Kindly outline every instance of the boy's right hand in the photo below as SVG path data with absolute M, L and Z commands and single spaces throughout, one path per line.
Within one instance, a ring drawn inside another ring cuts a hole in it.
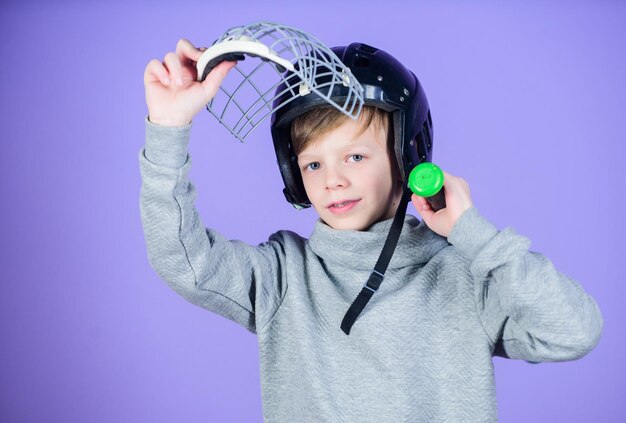
M 183 126 L 189 124 L 196 113 L 206 106 L 215 95 L 222 81 L 230 69 L 235 66 L 237 62 L 222 62 L 210 72 L 203 82 L 197 82 L 197 76 L 196 63 L 205 49 L 198 49 L 186 39 L 180 39 L 177 44 L 176 51 L 167 53 L 162 62 L 154 59 L 149 62 L 144 73 L 144 84 L 150 122 L 165 126 Z

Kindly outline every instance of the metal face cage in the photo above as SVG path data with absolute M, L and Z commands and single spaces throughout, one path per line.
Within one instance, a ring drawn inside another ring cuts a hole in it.
M 238 62 L 222 83 L 217 94 L 207 105 L 207 110 L 241 142 L 266 118 L 274 112 L 295 99 L 314 93 L 354 120 L 358 117 L 363 105 L 363 89 L 351 72 L 331 50 L 310 34 L 292 27 L 270 22 L 263 21 L 229 29 L 204 52 L 197 62 L 198 80 L 202 81 L 215 66 L 225 60 Z M 348 95 L 340 100 L 330 99 L 334 88 L 339 84 L 347 88 Z M 275 93 L 277 87 L 284 83 L 284 90 Z M 274 104 L 278 98 L 282 98 L 280 104 Z M 244 60 L 251 56 L 254 60 Z

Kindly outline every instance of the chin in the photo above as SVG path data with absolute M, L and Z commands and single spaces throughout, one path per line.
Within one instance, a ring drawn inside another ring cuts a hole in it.
M 326 224 L 334 229 L 339 230 L 346 230 L 363 231 L 370 227 L 374 222 L 367 222 L 360 221 L 356 219 L 327 219 L 321 218 Z

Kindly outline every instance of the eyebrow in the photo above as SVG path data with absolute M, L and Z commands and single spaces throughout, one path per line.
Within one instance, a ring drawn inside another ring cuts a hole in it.
M 343 154 L 344 153 L 348 151 L 356 148 L 357 149 L 365 149 L 371 151 L 375 149 L 369 145 L 365 144 L 351 142 L 351 143 L 337 150 L 338 152 Z M 301 153 L 301 154 L 297 156 L 299 160 L 300 159 L 302 158 L 304 160 L 308 158 L 313 158 L 318 157 L 318 155 L 313 153 Z

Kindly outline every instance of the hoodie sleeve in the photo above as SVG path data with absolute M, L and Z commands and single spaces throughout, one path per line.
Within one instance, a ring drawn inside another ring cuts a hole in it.
M 140 194 L 140 211 L 149 262 L 158 275 L 175 291 L 190 302 L 235 321 L 254 333 L 267 322 L 277 308 L 283 293 L 284 241 L 279 233 L 272 236 L 269 241 L 256 247 L 251 246 L 239 241 L 229 241 L 216 232 L 204 227 L 194 205 L 196 195 L 195 188 L 187 176 L 192 162 L 187 149 L 191 124 L 180 127 L 163 127 L 152 123 L 146 118 L 146 145 L 140 150 L 139 159 L 142 182 Z
M 495 355 L 534 362 L 575 360 L 582 357 L 592 350 L 599 340 L 603 325 L 603 320 L 597 304 L 582 288 L 578 283 L 558 271 L 547 257 L 529 250 L 530 240 L 517 234 L 510 228 L 499 231 L 478 213 L 475 208 L 470 208 L 460 217 L 448 237 L 448 241 L 470 260 L 470 269 L 474 282 L 474 296 L 479 317 L 493 345 Z

